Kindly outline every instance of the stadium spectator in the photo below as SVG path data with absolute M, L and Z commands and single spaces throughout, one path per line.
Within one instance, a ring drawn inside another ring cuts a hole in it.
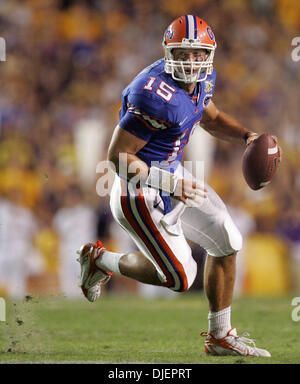
M 57 211 L 53 219 L 53 227 L 59 235 L 60 241 L 58 263 L 58 273 L 61 292 L 70 298 L 78 297 L 80 293 L 78 289 L 78 277 L 80 274 L 80 269 L 76 260 L 76 253 L 80 248 L 83 243 L 96 238 L 96 219 L 94 211 L 89 205 L 85 203 L 83 195 L 78 185 L 70 184 L 64 192 L 62 208 Z
M 37 229 L 37 224 L 34 216 L 31 211 L 20 204 L 20 191 L 16 189 L 10 192 L 9 199 L 0 199 L 0 215 L 1 219 L 0 236 L 0 286 L 2 291 L 9 296 L 21 299 L 27 290 L 27 280 L 29 276 L 39 274 L 43 271 L 44 265 L 41 255 L 37 252 L 33 246 L 33 239 Z

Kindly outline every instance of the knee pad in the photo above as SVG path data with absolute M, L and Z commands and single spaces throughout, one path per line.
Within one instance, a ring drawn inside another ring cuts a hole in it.
M 224 256 L 232 254 L 242 249 L 243 244 L 243 240 L 242 236 L 240 232 L 229 215 L 227 215 L 223 223 L 223 229 L 226 241 L 226 248 L 225 253 L 221 256 Z

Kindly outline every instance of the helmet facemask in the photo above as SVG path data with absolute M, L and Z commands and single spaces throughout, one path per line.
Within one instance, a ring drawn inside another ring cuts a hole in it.
M 201 43 L 198 39 L 182 39 L 182 43 L 173 43 L 165 44 L 163 41 L 163 45 L 165 50 L 165 72 L 171 74 L 174 80 L 183 82 L 188 83 L 200 82 L 206 80 L 207 76 L 211 74 L 213 70 L 213 63 L 214 53 L 216 45 L 209 44 L 205 44 Z M 174 56 L 172 52 L 173 48 L 178 48 L 201 49 L 206 51 L 207 53 L 206 59 L 202 61 L 190 61 L 174 60 Z

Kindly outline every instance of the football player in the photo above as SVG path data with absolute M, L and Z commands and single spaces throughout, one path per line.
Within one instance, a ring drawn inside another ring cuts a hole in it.
M 207 251 L 204 281 L 205 292 L 209 301 L 208 332 L 201 334 L 205 336 L 205 353 L 216 355 L 271 356 L 267 350 L 256 348 L 251 339 L 239 335 L 231 325 L 231 303 L 235 278 L 236 254 L 242 247 L 242 237 L 221 199 L 211 187 L 193 176 L 181 164 L 184 148 L 195 129 L 203 128 L 216 137 L 231 140 L 247 145 L 257 137 L 256 133 L 244 127 L 232 117 L 217 108 L 212 99 L 215 87 L 216 73 L 213 67 L 214 54 L 217 46 L 213 31 L 206 22 L 197 16 L 186 15 L 178 18 L 168 27 L 163 37 L 164 58 L 152 64 L 135 77 L 122 93 L 122 104 L 119 123 L 115 129 L 109 147 L 108 158 L 116 172 L 110 202 L 113 217 L 135 242 L 140 251 L 121 254 L 108 251 L 100 241 L 84 245 L 79 252 L 79 261 L 81 265 L 81 288 L 86 298 L 93 302 L 100 296 L 102 284 L 108 281 L 113 273 L 120 274 L 144 283 L 161 286 L 180 292 L 188 290 L 193 283 L 197 272 L 197 266 L 186 239 L 196 242 Z

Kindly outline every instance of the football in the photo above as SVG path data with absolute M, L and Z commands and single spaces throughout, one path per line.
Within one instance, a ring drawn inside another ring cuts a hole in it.
M 246 149 L 243 156 L 242 168 L 244 177 L 250 188 L 254 190 L 258 190 L 264 187 L 270 183 L 277 169 L 279 160 L 279 150 L 275 140 L 269 133 L 264 133 L 254 140 L 252 142 Z

